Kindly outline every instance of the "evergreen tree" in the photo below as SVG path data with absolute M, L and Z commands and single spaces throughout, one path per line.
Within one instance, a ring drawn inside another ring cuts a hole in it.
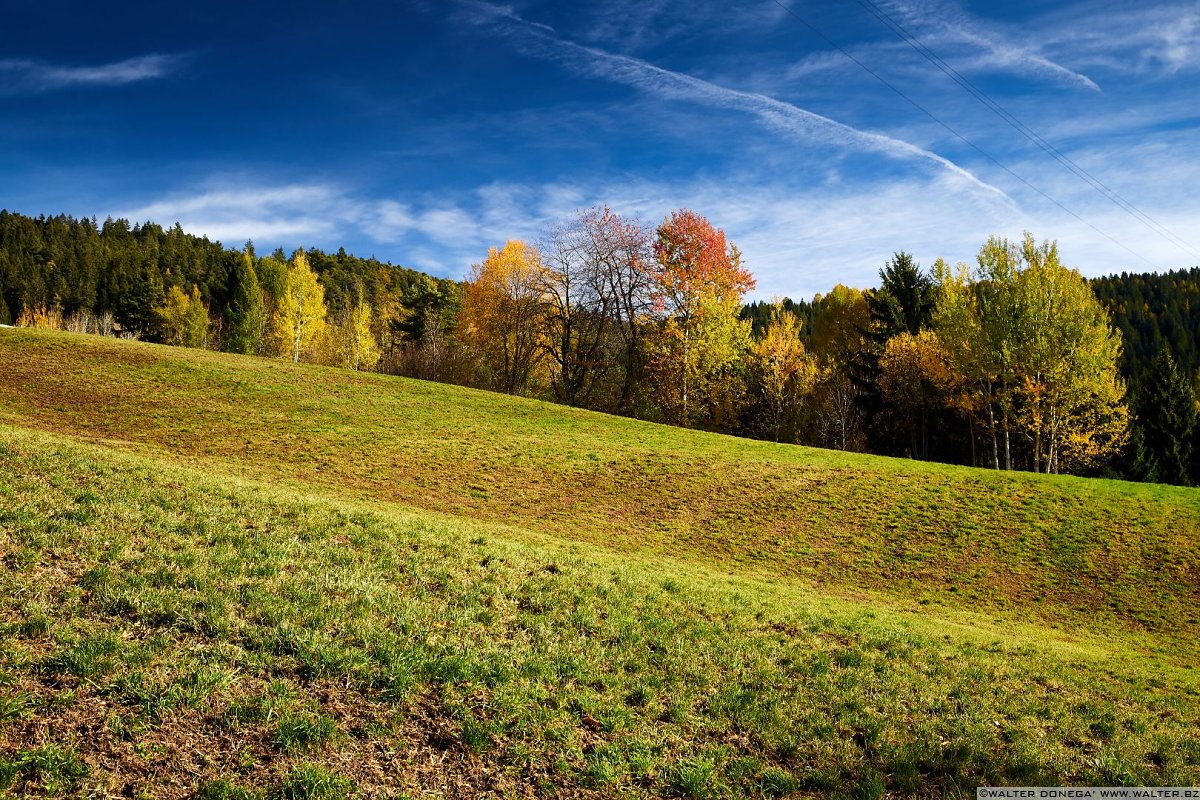
M 937 287 L 931 276 L 923 272 L 910 254 L 900 250 L 879 272 L 880 288 L 864 293 L 869 315 L 869 326 L 865 332 L 868 346 L 864 348 L 852 366 L 850 375 L 857 387 L 856 401 L 865 419 L 872 421 L 868 430 L 870 451 L 892 455 L 899 455 L 911 452 L 911 442 L 898 432 L 903 426 L 895 418 L 900 411 L 880 394 L 879 380 L 881 374 L 880 361 L 889 340 L 902 334 L 914 336 L 929 328 L 936 303 Z
M 225 314 L 226 330 L 224 349 L 229 352 L 248 354 L 257 352 L 261 343 L 263 324 L 263 301 L 250 250 L 247 248 L 231 273 L 228 293 L 229 299 Z
M 138 336 L 152 334 L 157 331 L 158 321 L 158 309 L 162 305 L 164 297 L 162 274 L 154 263 L 147 259 L 136 265 L 126 267 L 122 284 L 123 291 L 118 300 L 116 311 L 117 319 L 123 330 Z M 60 295 L 54 294 L 56 302 Z
M 922 271 L 910 254 L 900 250 L 880 271 L 881 286 L 866 295 L 871 315 L 873 336 L 882 342 L 901 333 L 908 333 L 914 336 L 930 325 L 936 303 L 937 286 L 930 276 Z
M 1133 439 L 1131 473 L 1141 480 L 1179 485 L 1192 485 L 1196 477 L 1194 452 L 1198 429 L 1196 397 L 1186 377 L 1178 368 L 1169 350 L 1164 347 L 1156 356 L 1137 389 L 1133 403 L 1136 420 Z

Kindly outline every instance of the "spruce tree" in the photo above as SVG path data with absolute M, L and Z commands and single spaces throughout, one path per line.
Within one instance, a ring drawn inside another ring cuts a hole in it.
M 251 354 L 258 352 L 262 336 L 263 320 L 263 300 L 253 263 L 251 251 L 247 248 L 229 276 L 228 299 L 225 316 L 226 330 L 223 349 L 228 352 Z
M 905 332 L 915 336 L 930 325 L 936 302 L 937 287 L 930 275 L 923 271 L 910 254 L 900 250 L 880 271 L 881 286 L 866 296 L 871 314 L 873 334 L 882 341 Z
M 1158 353 L 1143 376 L 1134 398 L 1135 425 L 1131 469 L 1133 476 L 1141 480 L 1179 485 L 1191 485 L 1196 477 L 1194 450 L 1198 429 L 1196 397 L 1187 379 L 1179 369 L 1169 350 L 1163 347 Z

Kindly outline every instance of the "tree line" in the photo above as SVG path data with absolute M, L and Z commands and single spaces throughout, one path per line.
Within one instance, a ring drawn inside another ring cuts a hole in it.
M 363 367 L 374 359 L 376 368 L 400 372 L 416 340 L 426 328 L 449 325 L 455 315 L 462 285 L 381 261 L 312 249 L 287 255 L 282 249 L 260 257 L 249 242 L 242 250 L 228 249 L 206 238 L 187 234 L 178 224 L 168 229 L 153 223 L 132 226 L 127 220 L 76 219 L 66 215 L 34 218 L 0 210 L 0 324 L 22 323 L 262 355 L 286 355 L 304 360 Z M 362 329 L 370 329 L 370 348 L 360 350 L 367 341 Z M 298 355 L 295 339 L 296 328 L 301 333 Z M 281 338 L 291 328 L 291 342 Z
M 1200 484 L 1200 428 L 1197 424 L 1195 327 L 1169 322 L 1197 309 L 1194 290 L 1200 272 L 1116 277 L 1090 283 L 1061 263 L 1055 243 L 988 238 L 971 265 L 937 262 L 924 270 L 902 251 L 882 267 L 879 286 L 865 291 L 840 285 L 810 301 L 743 302 L 756 283 L 736 245 L 702 215 L 682 208 L 656 226 L 598 207 L 562 219 L 535 242 L 511 241 L 490 250 L 461 284 L 377 261 L 312 249 L 258 256 L 250 243 L 239 252 L 174 228 L 62 217 L 32 219 L 0 211 L 0 320 L 380 371 L 556 400 L 570 405 L 764 439 L 1004 469 L 1113 475 L 1181 484 Z M 1156 320 L 1158 338 L 1127 333 L 1149 330 L 1146 319 Z

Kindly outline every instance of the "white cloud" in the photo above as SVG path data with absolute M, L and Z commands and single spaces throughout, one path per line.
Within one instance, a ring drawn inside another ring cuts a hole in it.
M 1050 164 L 1039 152 L 1011 164 L 1016 173 L 1036 177 L 1037 186 L 1091 223 L 1092 228 L 1022 186 L 1013 188 L 1022 206 L 1001 202 L 948 170 L 900 170 L 866 173 L 813 162 L 801 173 L 749 157 L 697 176 L 627 175 L 601 172 L 556 179 L 487 180 L 474 186 L 369 196 L 350 185 L 327 183 L 281 183 L 245 175 L 227 175 L 200 187 L 116 209 L 94 209 L 137 221 L 174 222 L 234 246 L 249 238 L 266 247 L 318 246 L 380 257 L 443 275 L 460 277 L 492 247 L 512 238 L 535 240 L 551 222 L 598 203 L 655 224 L 672 210 L 688 206 L 704 214 L 738 243 L 759 280 L 758 297 L 784 294 L 802 298 L 837 284 L 872 285 L 883 262 L 897 249 L 909 250 L 926 266 L 937 257 L 970 261 L 988 234 L 1019 236 L 1026 228 L 1039 237 L 1059 239 L 1064 259 L 1091 276 L 1115 271 L 1180 268 L 1200 261 L 1116 207 L 1067 171 Z M 1200 142 L 1191 129 L 1181 128 L 1148 135 L 1097 138 L 1070 151 L 1076 163 L 1200 251 L 1200 237 L 1194 234 L 1200 199 L 1191 188 L 1200 184 Z M 1162 114 L 1187 111 L 1167 103 Z
M 952 0 L 886 0 L 880 4 L 884 12 L 895 11 L 903 18 L 899 23 L 927 44 L 943 43 L 969 47 L 968 56 L 962 63 L 962 69 L 981 70 L 986 69 L 1044 77 L 1096 91 L 1100 88 L 1093 79 L 1044 55 L 1036 44 L 1029 44 L 1030 36 L 1024 35 L 1022 44 L 1017 44 L 997 26 L 972 17 Z
M 1054 46 L 1070 51 L 1078 63 L 1091 64 L 1122 74 L 1146 74 L 1171 76 L 1200 69 L 1200 8 L 1194 0 L 1188 2 L 1124 7 L 1081 5 L 1070 7 L 1041 21 L 1042 35 Z
M 525 20 L 508 8 L 474 0 L 463 1 L 478 12 L 477 24 L 500 24 L 513 32 L 524 35 L 523 45 L 530 54 L 558 62 L 579 73 L 635 87 L 667 99 L 691 101 L 750 114 L 766 127 L 792 137 L 823 142 L 855 150 L 864 150 L 902 159 L 917 159 L 946 170 L 965 182 L 1005 200 L 1010 200 L 1002 190 L 985 182 L 946 158 L 905 141 L 879 133 L 861 130 L 766 95 L 728 88 L 682 73 L 671 71 L 632 57 L 614 54 L 564 40 L 547 26 Z
M 79 86 L 95 86 L 99 87 L 116 86 L 163 77 L 179 66 L 183 59 L 181 55 L 149 54 L 103 65 L 83 66 L 58 65 L 28 60 L 16 59 L 0 60 L 0 94 L 32 94 Z
M 741 34 L 774 26 L 786 12 L 776 4 L 757 0 L 728 0 L 724 2 L 707 4 L 686 0 L 607 0 L 603 3 L 581 4 L 572 10 L 573 14 L 582 16 L 583 33 L 580 38 L 622 53 L 632 53 L 715 26 L 729 34 Z

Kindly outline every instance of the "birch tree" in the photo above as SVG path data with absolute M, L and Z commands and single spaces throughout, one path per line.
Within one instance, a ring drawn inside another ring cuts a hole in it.
M 315 347 L 322 339 L 326 323 L 326 310 L 324 300 L 324 291 L 304 252 L 298 249 L 289 263 L 283 292 L 278 301 L 274 321 L 274 327 L 280 352 L 290 356 L 294 362 L 310 357 Z
M 687 209 L 674 212 L 658 228 L 655 246 L 656 262 L 652 270 L 655 300 L 666 315 L 651 362 L 656 380 L 656 393 L 669 418 L 686 427 L 707 414 L 706 401 L 725 392 L 716 384 L 749 347 L 749 323 L 738 319 L 742 295 L 756 284 L 749 271 L 742 266 L 740 250 L 726 241 L 725 234 L 695 212 Z
M 940 271 L 941 293 L 933 324 L 955 370 L 973 390 L 974 406 L 990 433 L 993 468 L 1014 469 L 1014 433 L 1026 435 L 1032 471 L 1054 472 L 1091 467 L 1118 452 L 1127 437 L 1128 413 L 1123 403 L 1124 387 L 1117 370 L 1121 340 L 1085 280 L 1060 264 L 1056 245 L 1046 242 L 1039 246 L 1028 232 L 1019 245 L 992 236 L 982 248 L 975 273 Z

